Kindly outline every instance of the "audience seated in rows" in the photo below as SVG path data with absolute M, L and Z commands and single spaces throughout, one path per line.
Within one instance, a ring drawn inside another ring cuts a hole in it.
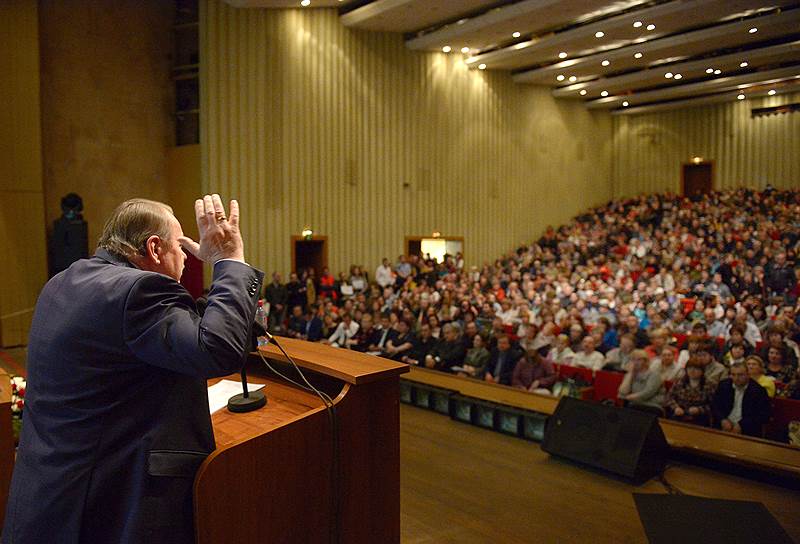
M 425 367 L 529 390 L 545 391 L 559 379 L 547 369 L 559 365 L 576 365 L 595 374 L 603 369 L 625 372 L 619 398 L 691 423 L 721 426 L 725 430 L 757 431 L 746 419 L 744 426 L 722 401 L 731 391 L 735 402 L 741 396 L 731 369 L 745 368 L 748 407 L 756 386 L 767 395 L 799 398 L 798 362 L 800 333 L 798 314 L 797 250 L 800 245 L 800 192 L 769 189 L 759 192 L 747 189 L 707 194 L 690 199 L 670 194 L 651 195 L 613 201 L 584 213 L 561 227 L 548 227 L 539 239 L 482 266 L 465 269 L 462 255 L 446 256 L 442 263 L 421 255 L 402 256 L 393 264 L 384 258 L 371 283 L 362 266 L 354 266 L 336 282 L 325 270 L 319 280 L 311 269 L 291 275 L 283 296 L 277 274 L 265 295 L 277 314 L 269 318 L 273 332 L 323 341 Z M 289 307 L 301 306 L 286 319 L 279 311 L 284 297 Z

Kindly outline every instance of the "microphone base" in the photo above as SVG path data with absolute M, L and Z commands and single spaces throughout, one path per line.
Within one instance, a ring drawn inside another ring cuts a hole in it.
M 244 394 L 238 394 L 230 398 L 228 402 L 227 408 L 230 412 L 239 413 L 244 413 L 256 410 L 266 405 L 267 401 L 266 397 L 262 390 L 249 392 L 249 396 L 244 398 Z

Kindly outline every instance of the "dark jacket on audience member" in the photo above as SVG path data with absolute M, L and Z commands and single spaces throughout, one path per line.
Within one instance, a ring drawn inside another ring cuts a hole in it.
M 463 363 L 466 353 L 463 343 L 458 339 L 452 342 L 448 342 L 444 340 L 440 340 L 434 347 L 429 354 L 435 358 L 439 357 L 440 361 L 436 362 L 435 369 L 449 371 L 451 367 L 460 365 Z
M 486 372 L 496 378 L 499 384 L 510 385 L 513 374 L 517 363 L 523 356 L 523 351 L 514 344 L 504 354 L 495 347 L 491 351 L 491 356 L 486 368 Z
M 755 436 L 761 435 L 763 425 L 769 420 L 771 408 L 770 401 L 765 389 L 753 380 L 749 379 L 742 402 L 742 418 L 739 424 L 744 434 Z M 722 420 L 727 418 L 733 408 L 734 400 L 734 386 L 732 380 L 728 378 L 720 381 L 712 400 L 712 411 L 714 418 L 714 425 L 719 428 Z
M 426 341 L 422 339 L 423 338 L 418 336 L 413 346 L 406 355 L 410 358 L 417 361 L 420 365 L 424 364 L 425 357 L 431 352 L 438 342 L 436 338 L 431 337 Z
M 302 334 L 307 341 L 316 342 L 322 338 L 322 320 L 318 316 L 314 315 L 310 320 L 305 320 L 304 323 Z

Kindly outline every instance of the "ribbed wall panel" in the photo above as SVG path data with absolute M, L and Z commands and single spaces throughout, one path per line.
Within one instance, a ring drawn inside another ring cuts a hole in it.
M 329 236 L 329 263 L 334 273 L 358 262 L 372 271 L 384 255 L 394 259 L 403 249 L 404 237 L 441 231 L 444 235 L 464 236 L 467 261 L 474 264 L 493 258 L 538 235 L 547 224 L 561 223 L 577 212 L 609 199 L 611 121 L 607 113 L 589 113 L 579 102 L 555 101 L 547 89 L 514 84 L 508 73 L 468 71 L 459 56 L 407 51 L 400 35 L 349 30 L 340 24 L 335 10 L 279 10 L 235 9 L 217 0 L 201 2 L 201 138 L 203 190 L 241 199 L 247 260 L 266 270 L 290 270 L 290 238 L 308 225 L 318 234 Z
M 800 113 L 774 115 L 751 118 L 750 109 L 796 102 L 800 101 L 800 93 L 789 94 L 673 111 L 631 116 L 617 116 L 613 118 L 612 184 L 614 196 L 626 196 L 655 191 L 681 191 L 681 165 L 698 156 L 714 162 L 714 185 L 717 190 L 745 186 L 762 188 L 769 184 L 779 188 L 800 187 Z

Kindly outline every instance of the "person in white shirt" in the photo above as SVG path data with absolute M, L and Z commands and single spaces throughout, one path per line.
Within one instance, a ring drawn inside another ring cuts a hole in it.
M 342 315 L 342 320 L 337 327 L 332 335 L 327 340 L 323 340 L 322 343 L 326 343 L 336 347 L 344 347 L 349 349 L 351 344 L 351 339 L 355 336 L 359 329 L 359 324 L 353 320 L 351 316 L 347 313 Z
M 593 370 L 600 370 L 605 364 L 605 358 L 602 353 L 595 350 L 595 340 L 590 334 L 589 336 L 584 337 L 581 343 L 582 349 L 573 356 L 571 364 L 572 366 L 589 368 Z
M 571 364 L 571 361 L 574 356 L 574 352 L 570 347 L 570 341 L 568 336 L 564 334 L 560 334 L 557 338 L 552 349 L 549 352 L 547 358 L 553 362 L 559 364 Z
M 394 278 L 393 274 L 392 269 L 387 258 L 383 258 L 382 264 L 377 267 L 375 275 L 375 280 L 382 288 L 386 288 L 394 283 Z

